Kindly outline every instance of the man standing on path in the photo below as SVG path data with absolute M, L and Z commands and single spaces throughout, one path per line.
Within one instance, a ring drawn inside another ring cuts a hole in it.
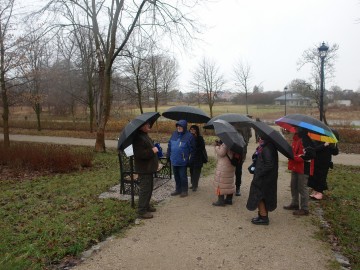
M 176 131 L 174 131 L 169 141 L 168 145 L 167 154 L 167 158 L 171 160 L 171 163 L 173 167 L 173 171 L 176 184 L 176 190 L 170 194 L 173 196 L 180 195 L 180 197 L 186 197 L 188 194 L 188 192 L 187 166 L 190 166 L 193 160 L 194 153 L 196 149 L 195 141 L 192 134 L 187 130 L 187 120 L 179 120 L 176 124 Z
M 151 129 L 151 124 L 147 122 L 139 128 L 135 135 L 133 140 L 133 144 L 135 167 L 135 171 L 139 172 L 139 193 L 138 210 L 138 214 L 139 218 L 148 219 L 154 216 L 149 212 L 155 212 L 156 210 L 154 207 L 150 206 L 150 202 L 153 190 L 153 174 L 157 171 L 159 162 L 158 161 L 158 155 L 157 157 L 158 148 L 154 146 L 153 142 L 148 134 Z

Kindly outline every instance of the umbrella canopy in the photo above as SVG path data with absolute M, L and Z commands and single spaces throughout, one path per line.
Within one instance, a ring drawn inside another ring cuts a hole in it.
M 292 159 L 294 158 L 292 148 L 282 135 L 277 131 L 265 123 L 263 122 L 252 122 L 252 124 L 253 128 L 257 130 L 261 135 L 261 136 L 265 136 L 264 140 L 268 140 L 271 141 L 280 153 L 281 153 L 286 157 Z
M 203 128 L 208 129 L 214 129 L 213 122 L 219 119 L 223 120 L 231 124 L 242 124 L 247 125 L 254 121 L 250 118 L 244 115 L 235 113 L 229 113 L 225 114 L 219 115 L 210 119 Z
M 118 149 L 124 150 L 122 149 L 124 149 L 131 144 L 132 144 L 133 135 L 135 131 L 139 129 L 142 125 L 150 121 L 151 125 L 161 116 L 158 112 L 148 112 L 140 115 L 135 118 L 129 123 L 128 123 L 120 134 L 118 141 Z
M 190 106 L 174 106 L 162 113 L 162 116 L 169 119 L 175 120 L 179 120 L 183 119 L 187 121 L 187 122 L 196 123 L 204 123 L 209 122 L 210 118 L 205 112 L 198 108 Z
M 275 123 L 280 126 L 292 132 L 296 132 L 296 127 L 300 127 L 308 130 L 309 132 L 308 134 L 310 138 L 320 141 L 332 143 L 337 143 L 338 141 L 336 137 L 330 128 L 322 122 L 312 117 L 306 115 L 300 114 L 290 114 L 276 120 Z
M 236 130 L 232 125 L 225 121 L 220 119 L 219 119 L 213 122 L 215 133 L 221 140 L 230 150 L 239 154 L 243 154 L 243 149 L 246 144 L 243 138 Z

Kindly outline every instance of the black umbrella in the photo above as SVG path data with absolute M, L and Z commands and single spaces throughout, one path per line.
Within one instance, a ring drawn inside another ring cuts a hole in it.
M 253 128 L 257 130 L 260 134 L 260 135 L 266 137 L 262 139 L 271 141 L 280 153 L 281 153 L 288 158 L 293 159 L 293 155 L 292 148 L 282 135 L 277 131 L 265 123 L 263 122 L 259 122 L 255 121 L 257 122 L 252 122 L 252 124 Z
M 229 123 L 232 124 L 242 124 L 247 125 L 254 121 L 250 118 L 244 115 L 236 113 L 228 113 L 220 115 L 214 117 L 209 120 L 203 128 L 208 129 L 214 129 L 213 122 L 219 119 L 224 120 Z
M 182 120 L 182 119 L 192 123 L 204 123 L 209 122 L 210 118 L 205 112 L 198 108 L 190 106 L 174 106 L 162 113 L 162 116 L 169 119 L 176 120 Z
M 134 132 L 144 124 L 148 122 L 150 122 L 151 126 L 160 116 L 160 113 L 156 112 L 149 112 L 141 114 L 132 120 L 131 121 L 131 122 L 127 124 L 121 133 L 118 140 L 118 149 L 124 150 L 122 149 L 124 149 L 132 143 L 133 136 Z
M 243 154 L 243 149 L 246 144 L 243 138 L 236 130 L 232 125 L 225 121 L 221 119 L 219 119 L 213 122 L 215 133 L 221 140 L 230 150 L 239 154 Z

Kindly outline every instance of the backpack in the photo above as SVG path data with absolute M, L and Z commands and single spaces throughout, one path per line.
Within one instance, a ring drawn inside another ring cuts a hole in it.
M 242 161 L 242 158 L 240 154 L 234 152 L 233 155 L 233 156 L 231 159 L 228 154 L 226 154 L 232 165 L 236 167 L 236 166 L 241 165 Z

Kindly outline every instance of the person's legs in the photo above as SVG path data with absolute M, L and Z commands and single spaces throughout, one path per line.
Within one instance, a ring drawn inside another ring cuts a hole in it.
M 251 221 L 253 224 L 258 225 L 269 225 L 268 210 L 267 212 L 266 206 L 264 200 L 260 200 L 258 204 L 258 217 L 253 218 Z
M 202 168 L 203 167 L 192 167 L 191 170 L 192 168 L 191 180 L 192 186 L 192 190 L 195 191 L 197 190 L 200 176 Z
M 298 182 L 299 174 L 294 172 L 291 172 L 291 181 L 290 185 L 291 191 L 291 197 L 292 197 L 290 205 L 284 206 L 283 208 L 287 210 L 295 210 L 299 209 L 299 199 Z
M 153 216 L 150 214 L 146 216 L 149 206 L 149 197 L 151 198 L 152 191 L 153 185 L 153 179 L 152 175 L 145 174 L 139 176 L 140 180 L 139 187 L 139 192 L 138 209 L 138 213 L 140 217 L 150 218 Z
M 193 188 L 194 182 L 193 184 L 194 176 L 194 171 L 195 167 L 191 166 L 190 169 L 190 174 L 191 186 L 188 188 Z
M 232 205 L 233 194 L 227 194 L 225 198 L 225 204 Z
M 179 191 L 180 191 L 182 196 L 186 196 L 188 192 L 188 184 L 187 171 L 187 167 L 185 166 L 180 166 L 178 167 L 179 183 Z
M 180 168 L 182 167 L 177 166 L 173 166 L 173 172 L 176 185 L 175 191 L 170 194 L 173 195 L 177 195 L 181 193 L 181 189 L 180 176 Z
M 308 175 L 302 174 L 298 176 L 298 189 L 300 196 L 300 209 L 307 210 L 308 210 L 309 194 L 307 183 L 308 181 Z
M 235 176 L 236 180 L 235 182 L 236 188 L 236 196 L 240 196 L 241 195 L 240 190 L 241 185 L 242 181 L 241 179 L 242 177 L 242 163 L 236 166 L 235 174 L 236 178 Z

